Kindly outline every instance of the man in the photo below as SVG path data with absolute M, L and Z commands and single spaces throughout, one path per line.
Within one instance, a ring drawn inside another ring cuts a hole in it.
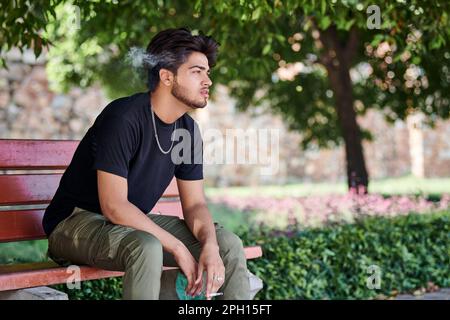
M 186 112 L 207 106 L 209 88 L 212 83 L 209 77 L 210 66 L 214 66 L 219 45 L 210 37 L 192 34 L 187 28 L 165 30 L 157 34 L 148 45 L 144 61 L 148 70 L 148 81 L 149 91 L 118 99 L 110 103 L 99 115 L 80 143 L 52 201 L 46 210 L 43 221 L 43 227 L 49 238 L 49 257 L 61 264 L 85 264 L 110 270 L 125 271 L 123 282 L 123 299 L 159 299 L 162 266 L 179 266 L 188 280 L 186 293 L 194 296 L 201 293 L 203 281 L 202 273 L 206 273 L 206 297 L 220 289 L 223 294 L 222 299 L 249 299 L 250 293 L 245 257 L 241 240 L 234 234 L 214 223 L 206 204 L 203 188 L 203 165 L 194 161 L 174 162 L 171 154 L 177 144 L 171 138 L 175 130 L 183 129 L 189 132 L 193 142 L 189 147 L 198 153 L 198 147 L 203 145 L 195 138 L 194 131 L 198 135 L 197 125 Z M 185 219 L 149 213 L 163 193 L 175 175 Z

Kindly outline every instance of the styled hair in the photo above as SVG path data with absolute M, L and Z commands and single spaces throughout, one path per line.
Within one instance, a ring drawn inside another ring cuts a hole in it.
M 179 67 L 186 62 L 191 53 L 196 52 L 202 53 L 207 57 L 210 68 L 215 66 L 219 44 L 211 36 L 206 36 L 201 33 L 198 35 L 193 35 L 189 29 L 185 28 L 179 28 L 175 29 L 167 29 L 160 32 L 153 37 L 146 49 L 146 54 L 150 56 L 152 62 L 146 65 L 148 72 L 148 87 L 152 93 L 157 87 L 160 81 L 159 72 L 162 68 L 170 70 L 176 75 Z

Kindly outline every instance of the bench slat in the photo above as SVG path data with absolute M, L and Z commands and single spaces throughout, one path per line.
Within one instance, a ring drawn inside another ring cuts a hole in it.
M 44 209 L 32 209 L 30 210 L 22 210 L 0 211 L 0 242 L 7 242 L 27 240 L 34 240 L 46 238 L 46 236 L 42 227 L 42 218 L 44 213 Z
M 65 169 L 70 162 L 79 143 L 79 140 L 67 140 L 13 139 L 0 139 L 0 169 L 6 169 L 10 170 L 15 169 Z
M 56 191 L 60 181 L 62 174 L 16 174 L 12 175 L 0 175 L 0 186 L 7 186 L 7 188 L 2 187 L 2 191 L 0 194 L 0 205 L 12 205 L 35 204 L 40 204 L 49 203 Z
M 151 211 L 153 213 L 161 212 L 164 215 L 177 216 L 181 218 L 183 217 L 181 202 L 178 200 L 174 200 L 176 201 L 159 201 Z
M 67 279 L 74 273 L 67 272 L 67 268 L 58 266 L 57 264 L 52 261 L 28 264 L 0 266 L 0 291 L 11 290 L 47 285 L 66 283 Z M 81 281 L 123 276 L 123 272 L 117 271 L 109 271 L 87 266 L 80 266 L 80 271 Z M 262 256 L 262 252 L 260 247 L 246 247 L 244 250 L 247 259 L 254 259 Z M 165 270 L 177 269 L 179 268 L 166 266 L 162 269 Z
M 7 242 L 27 240 L 34 240 L 47 238 L 42 227 L 42 220 L 45 210 L 46 209 L 29 209 L 27 210 L 20 210 L 0 211 L 0 242 Z M 165 215 L 170 215 L 182 217 L 182 213 L 181 204 L 177 198 L 170 201 L 159 201 L 151 211 L 153 213 L 160 211 Z
M 62 175 L 63 174 L 24 174 L 0 175 L 0 187 L 2 191 L 0 194 L 0 205 L 8 205 L 41 204 L 49 203 L 53 197 L 59 185 Z M 178 197 L 178 192 L 176 179 L 174 178 L 164 192 L 163 197 Z

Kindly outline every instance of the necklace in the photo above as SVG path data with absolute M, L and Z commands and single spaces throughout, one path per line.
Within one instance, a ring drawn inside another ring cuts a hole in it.
M 168 151 L 164 151 L 161 146 L 159 140 L 157 131 L 155 122 L 155 118 L 153 110 L 153 108 L 151 108 L 152 118 L 153 126 L 154 128 L 155 136 L 158 146 L 160 150 L 163 154 L 168 154 L 171 150 L 173 146 L 175 140 L 174 139 L 173 141 L 171 137 L 172 142 L 172 143 Z M 176 129 L 176 122 L 175 120 L 174 129 L 174 133 Z M 172 134 L 173 136 L 173 133 Z

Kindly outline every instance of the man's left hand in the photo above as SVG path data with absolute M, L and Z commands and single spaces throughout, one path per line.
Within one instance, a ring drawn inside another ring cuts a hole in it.
M 203 273 L 205 270 L 207 275 L 206 280 L 206 296 L 208 300 L 211 300 L 210 293 L 216 293 L 223 284 L 225 279 L 225 268 L 222 260 L 219 253 L 219 248 L 217 244 L 207 244 L 203 246 L 199 259 L 198 264 L 198 270 L 197 275 L 198 277 L 195 282 L 194 287 L 192 291 L 194 296 L 199 294 L 202 290 L 203 286 Z

